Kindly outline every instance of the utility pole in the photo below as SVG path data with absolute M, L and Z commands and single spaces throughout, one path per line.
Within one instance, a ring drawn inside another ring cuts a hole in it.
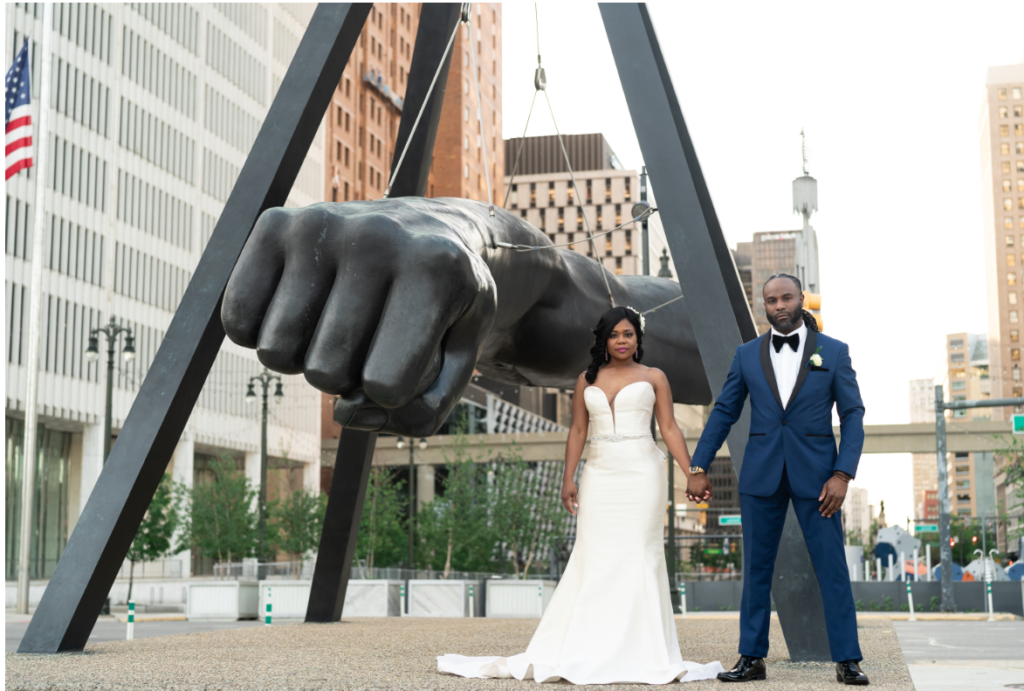
M 952 581 L 952 547 L 950 543 L 950 515 L 947 470 L 946 432 L 945 410 L 951 410 L 1019 406 L 1024 405 L 1024 398 L 996 399 L 969 401 L 964 400 L 944 402 L 943 385 L 936 385 L 935 391 L 936 437 L 938 484 L 940 557 L 941 569 L 941 600 L 940 611 L 945 612 L 955 612 L 955 605 Z M 982 532 L 984 541 L 984 521 L 982 521 Z
M 95 363 L 99 360 L 98 337 L 100 333 L 105 334 L 107 341 L 107 368 L 103 447 L 103 463 L 105 464 L 110 453 L 112 429 L 112 399 L 117 337 L 122 332 L 126 334 L 123 355 L 125 362 L 130 362 L 135 358 L 134 337 L 131 328 L 119 325 L 112 314 L 108 325 L 104 327 L 97 327 L 90 332 L 89 342 L 86 352 L 87 361 Z
M 254 384 L 258 382 L 262 387 L 261 461 L 260 474 L 260 485 L 258 498 L 259 510 L 259 528 L 257 554 L 259 561 L 265 562 L 267 487 L 268 452 L 267 447 L 268 392 L 271 381 L 276 381 L 274 396 L 276 402 L 280 403 L 284 396 L 281 377 L 276 374 L 271 374 L 265 367 L 263 372 L 250 378 L 248 384 L 248 388 L 245 398 L 247 404 L 251 406 L 256 400 L 257 396 L 254 390 Z

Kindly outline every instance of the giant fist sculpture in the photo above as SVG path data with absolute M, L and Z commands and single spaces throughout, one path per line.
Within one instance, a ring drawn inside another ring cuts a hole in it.
M 407 197 L 374 201 L 317 204 L 302 209 L 272 208 L 262 213 L 232 273 L 222 303 L 222 320 L 227 336 L 238 345 L 257 349 L 259 360 L 270 369 L 287 374 L 303 373 L 312 386 L 337 397 L 334 419 L 345 427 L 419 436 L 433 434 L 446 419 L 476 369 L 493 379 L 526 385 L 571 388 L 590 360 L 591 330 L 602 313 L 610 307 L 599 263 L 574 251 L 551 249 L 527 252 L 492 247 L 490 239 L 513 244 L 550 247 L 548 237 L 519 217 L 500 209 L 490 218 L 487 204 L 462 199 Z M 644 337 L 645 363 L 666 371 L 677 403 L 705 404 L 712 398 L 682 300 L 648 317 Z M 646 310 L 679 296 L 679 284 L 663 279 L 639 276 L 619 277 L 607 274 L 616 303 Z

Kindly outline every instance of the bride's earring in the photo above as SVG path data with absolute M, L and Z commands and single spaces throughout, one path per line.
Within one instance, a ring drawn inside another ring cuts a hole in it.
M 609 360 L 609 354 L 606 348 L 605 359 L 605 361 L 608 362 Z
M 635 351 L 633 355 L 633 357 L 634 361 L 638 362 L 640 361 L 638 357 L 638 352 Z

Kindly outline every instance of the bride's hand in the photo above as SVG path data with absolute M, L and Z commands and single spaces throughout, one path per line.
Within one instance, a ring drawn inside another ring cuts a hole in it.
M 578 508 L 577 493 L 577 489 L 574 482 L 570 479 L 565 479 L 563 483 L 561 491 L 561 499 L 564 507 L 574 516 L 576 515 L 576 508 Z

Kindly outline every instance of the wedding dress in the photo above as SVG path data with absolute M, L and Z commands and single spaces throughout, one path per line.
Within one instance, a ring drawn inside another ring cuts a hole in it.
M 540 683 L 565 679 L 575 684 L 657 683 L 711 679 L 724 670 L 720 663 L 701 664 L 682 660 L 670 599 L 663 539 L 667 484 L 666 460 L 650 436 L 650 423 L 655 400 L 654 388 L 647 382 L 635 382 L 622 388 L 611 402 L 599 387 L 589 386 L 583 391 L 592 431 L 590 453 L 581 476 L 578 499 L 577 538 L 563 576 L 525 653 L 507 657 L 469 657 L 450 653 L 438 657 L 438 671 L 466 677 L 533 679 Z

